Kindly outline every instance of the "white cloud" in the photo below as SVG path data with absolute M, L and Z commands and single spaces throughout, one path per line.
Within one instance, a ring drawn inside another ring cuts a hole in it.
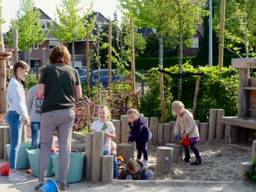
M 16 13 L 19 8 L 19 0 L 3 0 L 3 17 L 5 21 L 4 26 L 4 31 L 8 31 L 9 25 L 10 20 L 15 18 L 16 17 Z M 93 5 L 93 10 L 101 12 L 104 16 L 112 18 L 115 11 L 116 9 L 117 11 L 118 0 L 93 0 L 94 7 Z M 59 0 L 34 0 L 37 7 L 41 8 L 41 9 L 51 17 L 54 18 L 55 16 L 56 5 L 61 1 Z M 83 3 L 88 5 L 88 3 L 92 1 L 92 0 L 82 0 Z

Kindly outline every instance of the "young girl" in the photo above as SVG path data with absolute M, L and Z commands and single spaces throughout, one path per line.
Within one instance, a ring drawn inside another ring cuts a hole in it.
M 99 119 L 93 122 L 92 125 L 92 131 L 94 132 L 98 132 L 103 131 L 104 133 L 104 145 L 103 149 L 104 155 L 108 155 L 111 154 L 111 150 L 112 138 L 115 138 L 116 136 L 116 132 L 115 128 L 113 124 L 110 120 L 111 118 L 110 113 L 107 107 L 108 106 L 99 106 L 98 111 L 98 117 Z
M 196 159 L 195 161 L 190 164 L 193 165 L 197 165 L 201 164 L 201 158 L 199 152 L 199 151 L 196 146 L 196 144 L 199 140 L 199 133 L 197 125 L 195 121 L 191 112 L 190 112 L 186 109 L 185 108 L 183 103 L 179 101 L 174 101 L 172 105 L 172 109 L 173 113 L 177 118 L 174 131 L 175 137 L 176 138 L 181 138 L 183 141 L 183 145 L 185 152 L 185 157 L 184 161 L 188 163 L 190 162 L 190 153 L 189 148 L 194 152 Z
M 149 180 L 153 178 L 153 172 L 151 170 L 147 170 L 140 161 L 132 160 L 130 160 L 127 164 L 125 169 L 120 173 L 120 175 L 119 179 L 134 180 Z
M 151 133 L 149 128 L 144 118 L 139 112 L 137 109 L 129 109 L 127 113 L 128 117 L 128 122 L 131 130 L 130 133 L 128 140 L 129 143 L 134 142 L 136 142 L 137 156 L 137 160 L 140 160 L 142 155 L 142 153 L 144 158 L 143 162 L 144 166 L 147 166 L 148 157 L 147 144 L 148 141 Z
M 11 140 L 10 149 L 9 159 L 10 167 L 9 181 L 18 182 L 22 182 L 28 179 L 21 174 L 16 171 L 17 157 L 18 149 L 21 142 L 22 132 L 23 122 L 27 127 L 30 123 L 28 112 L 26 105 L 26 99 L 25 95 L 24 84 L 25 78 L 28 73 L 29 69 L 29 65 L 23 61 L 18 61 L 14 66 L 13 70 L 14 76 L 10 81 L 8 85 L 7 92 L 7 100 L 8 108 L 7 117 L 7 122 L 10 128 L 10 136 Z

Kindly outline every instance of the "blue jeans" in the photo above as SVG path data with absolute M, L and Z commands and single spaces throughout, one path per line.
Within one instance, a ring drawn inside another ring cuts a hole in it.
M 11 139 L 10 148 L 9 158 L 10 168 L 12 169 L 16 169 L 17 161 L 17 157 L 19 148 L 21 143 L 22 137 L 22 117 L 15 111 L 9 111 L 7 114 L 6 118 L 8 125 L 9 123 L 10 131 L 10 141 Z
M 40 132 L 40 123 L 38 122 L 31 122 L 31 129 L 32 137 L 31 148 L 34 149 L 39 148 L 39 140 L 40 136 L 39 138 Z

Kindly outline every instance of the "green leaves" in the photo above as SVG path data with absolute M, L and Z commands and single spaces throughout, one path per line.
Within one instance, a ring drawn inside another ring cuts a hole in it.
M 37 44 L 41 44 L 46 38 L 47 34 L 42 27 L 42 24 L 40 20 L 40 14 L 39 10 L 34 7 L 34 1 L 32 0 L 21 0 L 21 4 L 19 12 L 18 10 L 17 18 L 11 22 L 11 27 L 7 37 L 8 42 L 12 45 L 12 41 L 14 32 L 14 28 L 18 30 L 19 38 L 19 49 L 24 52 L 28 52 L 32 47 L 33 45 Z

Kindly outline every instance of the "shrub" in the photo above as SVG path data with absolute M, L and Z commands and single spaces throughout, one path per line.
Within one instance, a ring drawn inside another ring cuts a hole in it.
M 238 93 L 238 74 L 236 70 L 232 68 L 226 68 L 220 69 L 216 67 L 202 67 L 196 68 L 189 64 L 183 64 L 183 72 L 203 72 L 204 74 L 201 80 L 196 114 L 196 118 L 202 121 L 206 121 L 208 118 L 208 113 L 210 108 L 220 108 L 224 109 L 227 115 L 234 115 L 237 113 Z M 148 92 L 145 95 L 142 100 L 142 111 L 145 107 L 145 113 L 147 113 L 147 116 L 156 116 L 160 117 L 161 111 L 159 93 L 159 76 L 157 72 L 156 74 L 157 69 L 152 69 L 149 73 L 147 81 L 149 88 Z M 169 75 L 165 75 L 165 85 L 166 109 L 168 112 L 167 118 L 170 119 L 172 118 L 170 111 L 171 107 L 170 106 L 173 100 L 177 99 L 177 85 L 178 79 Z M 183 78 L 183 85 L 182 100 L 187 108 L 193 108 L 193 101 L 196 78 L 195 76 L 189 76 Z M 178 65 L 165 69 L 168 71 L 174 73 L 178 73 Z
M 38 82 L 35 74 L 31 74 L 27 76 L 26 79 L 26 88 L 28 89 L 37 84 L 37 82 Z

